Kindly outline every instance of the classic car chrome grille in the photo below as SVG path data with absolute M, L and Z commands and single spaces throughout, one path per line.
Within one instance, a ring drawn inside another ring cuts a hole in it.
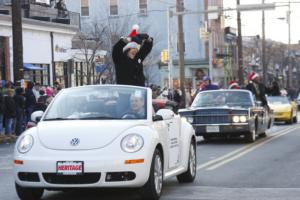
M 221 109 L 207 109 L 203 110 L 203 109 L 195 112 L 195 120 L 193 124 L 225 124 L 232 123 L 232 116 L 235 115 L 247 115 L 248 112 L 243 110 L 239 110 Z

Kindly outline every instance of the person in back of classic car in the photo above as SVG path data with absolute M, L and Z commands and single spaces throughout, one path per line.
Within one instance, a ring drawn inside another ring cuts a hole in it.
M 249 83 L 246 87 L 246 89 L 250 90 L 252 92 L 256 99 L 256 101 L 260 101 L 262 102 L 262 106 L 269 108 L 266 97 L 266 93 L 265 88 L 266 88 L 264 84 L 260 82 L 259 75 L 257 73 L 253 72 L 249 75 Z
M 220 88 L 216 85 L 214 83 L 213 85 L 209 76 L 205 76 L 203 79 L 204 83 L 205 81 L 205 85 L 204 87 L 201 91 L 213 90 L 217 90 Z
M 237 82 L 235 81 L 230 81 L 228 84 L 228 89 L 241 89 L 241 88 Z

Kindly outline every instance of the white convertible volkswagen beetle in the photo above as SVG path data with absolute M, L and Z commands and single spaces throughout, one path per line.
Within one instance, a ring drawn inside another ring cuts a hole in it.
M 150 89 L 132 86 L 110 85 L 98 85 L 65 89 L 58 94 L 49 106 L 45 113 L 38 111 L 32 114 L 32 120 L 38 122 L 37 126 L 27 130 L 19 138 L 15 146 L 14 159 L 14 173 L 17 194 L 20 198 L 33 200 L 41 198 L 45 189 L 54 190 L 62 190 L 71 188 L 122 187 L 140 188 L 144 199 L 159 199 L 162 192 L 163 180 L 176 175 L 179 182 L 193 182 L 196 175 L 196 142 L 194 130 L 188 122 L 176 115 L 170 110 L 162 109 L 155 113 L 152 106 L 152 93 Z

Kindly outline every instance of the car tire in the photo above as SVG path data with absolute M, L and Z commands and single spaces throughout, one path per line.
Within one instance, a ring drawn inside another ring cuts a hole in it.
M 251 143 L 255 142 L 256 138 L 256 134 L 257 130 L 256 132 L 256 126 L 255 129 L 252 130 L 252 131 L 245 135 L 245 140 L 247 143 Z
M 162 192 L 163 182 L 163 158 L 161 152 L 157 149 L 156 149 L 153 155 L 150 171 L 149 177 L 147 183 L 142 187 L 141 192 L 143 198 L 141 199 L 152 200 L 158 200 L 160 197 Z
M 267 136 L 266 132 L 264 132 L 258 135 L 261 137 L 267 137 Z
M 37 200 L 41 199 L 42 195 L 43 197 L 44 189 L 42 188 L 31 188 L 23 187 L 19 185 L 16 183 L 15 182 L 15 186 L 18 197 L 22 200 Z
M 298 122 L 297 117 L 296 115 L 293 119 L 293 122 L 296 123 Z
M 188 168 L 187 171 L 177 176 L 177 179 L 179 183 L 189 183 L 194 181 L 196 176 L 197 170 L 197 162 L 196 151 L 196 147 L 195 142 L 192 141 L 190 145 L 189 156 L 188 164 Z

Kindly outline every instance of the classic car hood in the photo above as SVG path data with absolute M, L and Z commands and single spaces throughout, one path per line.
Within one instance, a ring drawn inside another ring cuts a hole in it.
M 279 105 L 269 104 L 270 108 L 275 112 L 287 112 L 291 111 L 292 107 L 291 105 L 287 104 L 283 104 Z
M 106 146 L 112 142 L 121 134 L 126 130 L 139 124 L 136 120 L 130 121 L 120 121 L 122 120 L 114 121 L 104 120 L 98 121 L 94 120 L 84 121 L 75 121 L 44 121 L 39 123 L 37 127 L 38 136 L 41 142 L 46 148 L 60 150 L 84 150 L 102 148 Z M 79 145 L 71 145 L 71 140 L 75 138 L 79 138 Z

